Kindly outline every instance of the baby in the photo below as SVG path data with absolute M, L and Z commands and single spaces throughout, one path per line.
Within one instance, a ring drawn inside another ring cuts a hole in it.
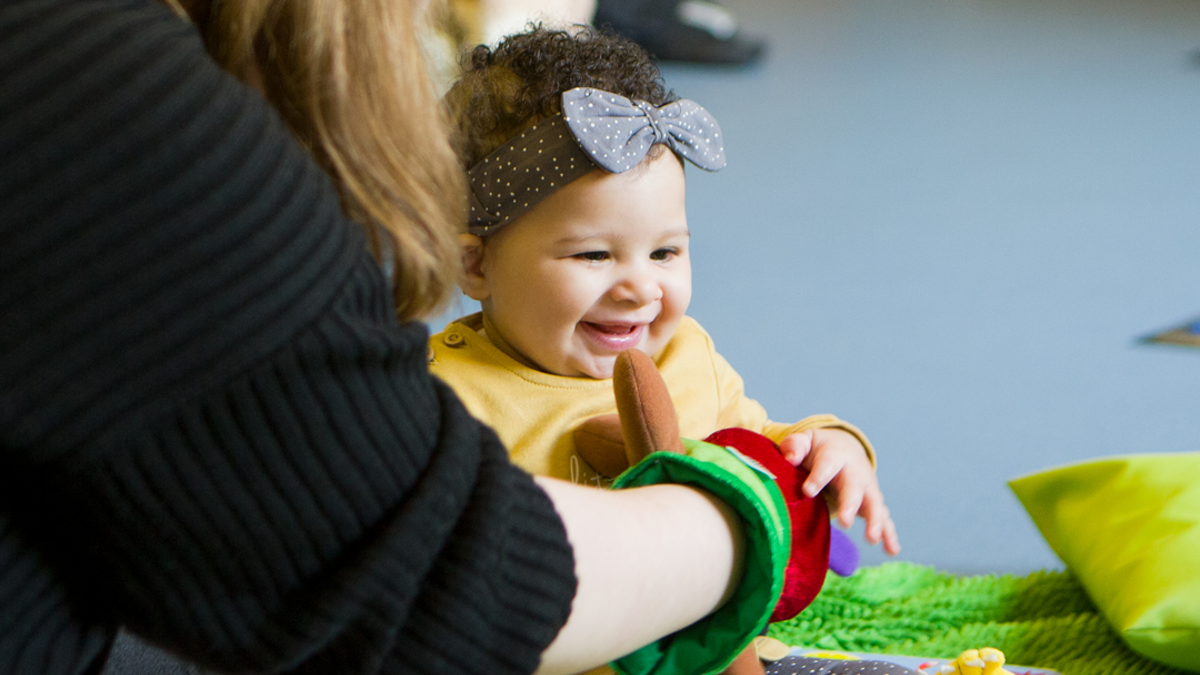
M 725 165 L 720 127 L 702 107 L 666 92 L 654 63 L 634 44 L 589 30 L 569 33 L 538 28 L 509 38 L 493 50 L 477 48 L 465 73 L 445 97 L 457 130 L 460 156 L 470 175 L 472 201 L 468 234 L 463 234 L 464 293 L 481 303 L 482 312 L 453 322 L 430 340 L 430 370 L 451 385 L 474 415 L 493 427 L 510 450 L 513 461 L 530 472 L 600 486 L 606 481 L 575 452 L 571 431 L 585 419 L 615 412 L 611 379 L 617 353 L 634 347 L 653 357 L 673 397 L 683 437 L 701 439 L 722 428 L 743 426 L 777 441 L 786 459 L 811 471 L 803 490 L 811 496 L 826 488 L 842 525 L 849 528 L 857 514 L 866 520 L 865 538 L 895 555 L 900 548 L 875 475 L 873 448 L 857 428 L 831 415 L 815 415 L 790 425 L 769 420 L 762 406 L 744 394 L 742 379 L 714 348 L 711 338 L 686 312 L 691 298 L 690 239 L 685 209 L 684 161 L 713 172 Z

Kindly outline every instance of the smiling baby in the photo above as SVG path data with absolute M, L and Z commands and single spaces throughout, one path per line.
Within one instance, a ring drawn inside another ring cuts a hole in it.
M 848 528 L 857 514 L 866 519 L 866 538 L 894 554 L 900 548 L 874 472 L 874 453 L 859 429 L 831 415 L 814 415 L 792 424 L 771 421 L 762 406 L 745 395 L 741 377 L 715 349 L 709 335 L 686 313 L 692 294 L 684 162 L 713 172 L 724 166 L 723 137 L 708 111 L 663 89 L 658 70 L 639 48 L 618 38 L 583 29 L 571 33 L 537 28 L 507 39 L 494 49 L 478 47 L 467 70 L 445 98 L 458 132 L 459 154 L 470 177 L 472 200 L 468 234 L 463 234 L 464 293 L 480 302 L 482 312 L 455 321 L 430 340 L 430 370 L 453 387 L 471 412 L 496 430 L 515 463 L 530 472 L 598 486 L 607 482 L 575 452 L 571 433 L 584 419 L 616 412 L 611 379 L 617 353 L 636 348 L 653 357 L 675 404 L 683 437 L 701 439 L 722 428 L 741 427 L 762 433 L 778 443 L 786 459 L 811 471 L 803 490 L 812 496 L 828 486 L 840 522 Z

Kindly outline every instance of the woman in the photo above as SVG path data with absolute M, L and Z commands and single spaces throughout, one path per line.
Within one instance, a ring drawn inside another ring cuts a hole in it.
M 183 3 L 192 24 L 151 0 L 20 0 L 0 7 L 0 474 L 0 673 L 97 673 L 119 626 L 210 669 L 304 673 L 433 672 L 481 673 L 573 672 L 614 658 L 700 619 L 728 597 L 739 578 L 741 525 L 726 505 L 694 489 L 669 485 L 609 494 L 527 476 L 510 465 L 501 446 L 425 368 L 425 329 L 413 320 L 439 306 L 453 285 L 457 264 L 452 223 L 461 221 L 462 190 L 402 3 L 379 0 L 271 0 Z M 397 279 L 389 291 L 368 242 Z

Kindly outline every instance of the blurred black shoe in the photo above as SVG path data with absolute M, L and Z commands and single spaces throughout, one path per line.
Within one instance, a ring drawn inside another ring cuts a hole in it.
M 748 65 L 761 59 L 765 49 L 764 40 L 741 36 L 736 19 L 728 9 L 708 0 L 651 0 L 634 10 L 629 2 L 621 0 L 598 0 L 594 24 L 599 27 L 607 27 L 642 46 L 655 60 L 728 65 Z

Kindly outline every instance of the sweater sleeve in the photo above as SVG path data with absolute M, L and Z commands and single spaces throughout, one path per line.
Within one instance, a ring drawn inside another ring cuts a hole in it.
M 566 619 L 575 587 L 571 550 L 552 504 L 530 478 L 509 464 L 504 449 L 425 368 L 425 328 L 397 323 L 386 287 L 357 227 L 342 218 L 335 191 L 258 95 L 221 72 L 206 55 L 192 27 L 148 0 L 19 0 L 0 7 L 0 418 L 0 673 L 79 673 L 100 658 L 119 625 L 202 665 L 221 670 L 309 673 L 528 673 Z

